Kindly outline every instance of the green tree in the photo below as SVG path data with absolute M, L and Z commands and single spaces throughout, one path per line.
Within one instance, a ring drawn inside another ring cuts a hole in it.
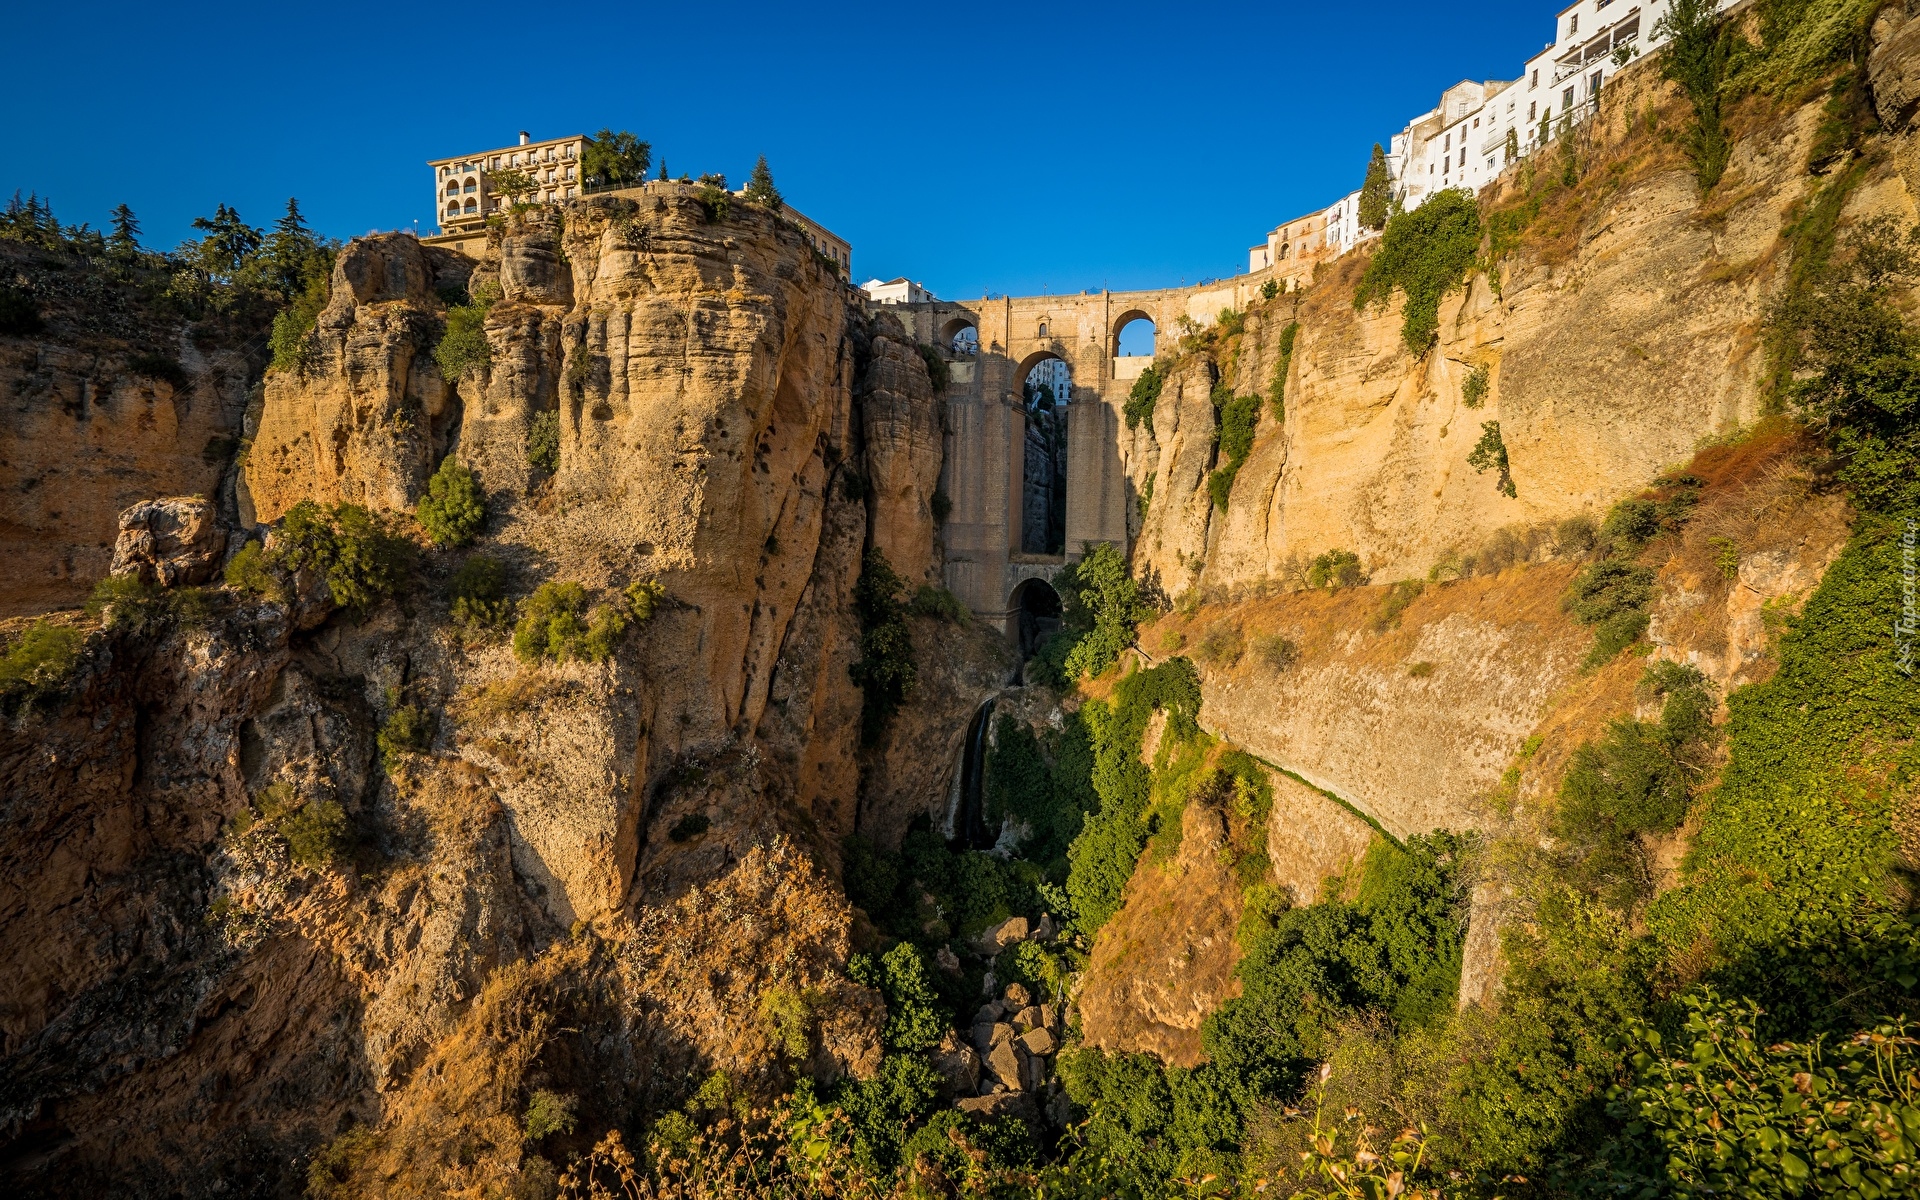
M 212 217 L 198 217 L 193 220 L 192 227 L 206 232 L 207 236 L 197 243 L 197 256 L 202 267 L 211 275 L 221 278 L 231 278 L 243 268 L 264 242 L 261 229 L 246 225 L 237 211 L 221 202 Z
M 1482 435 L 1467 457 L 1467 463 L 1475 469 L 1477 474 L 1491 469 L 1498 472 L 1497 490 L 1512 499 L 1517 493 L 1511 476 L 1508 452 L 1502 439 L 1499 422 L 1488 421 L 1482 423 Z
M 651 145 L 630 132 L 604 128 L 586 142 L 581 161 L 583 176 L 588 184 L 607 186 L 633 185 L 643 181 L 651 161 Z
M 117 260 L 130 261 L 136 258 L 140 250 L 138 239 L 141 227 L 133 211 L 127 204 L 121 203 L 113 209 L 110 217 L 113 231 L 107 241 L 109 251 Z
M 765 156 L 761 155 L 757 160 L 745 189 L 745 199 L 778 212 L 783 205 L 783 197 L 776 187 Z
M 663 182 L 667 181 L 669 178 L 667 165 L 663 157 L 659 164 L 657 179 Z
M 1731 153 L 1731 144 L 1722 117 L 1722 88 L 1732 54 L 1733 38 L 1719 23 L 1717 0 L 1675 0 L 1653 28 L 1651 37 L 1667 39 L 1661 55 L 1662 77 L 1679 84 L 1694 110 L 1694 123 L 1685 135 L 1684 146 L 1702 192 L 1711 191 L 1724 172 Z
M 908 610 L 905 581 L 894 571 L 883 552 L 876 548 L 868 549 L 854 591 L 854 605 L 861 627 L 861 658 L 849 666 L 850 677 L 863 690 L 862 737 L 870 745 L 879 739 L 889 718 L 916 684 L 917 674 L 910 634 L 905 618 Z
M 428 496 L 417 505 L 416 518 L 436 546 L 455 547 L 471 542 L 481 528 L 485 518 L 484 497 L 476 474 L 449 455 L 428 482 Z
M 1391 201 L 1391 179 L 1385 152 L 1377 142 L 1373 147 L 1358 201 L 1358 219 L 1361 226 L 1368 229 L 1383 229 L 1389 220 Z
M 504 196 L 510 204 L 518 205 L 527 196 L 534 192 L 537 186 L 531 176 L 521 170 L 503 169 L 486 173 L 484 177 L 487 189 L 492 194 Z

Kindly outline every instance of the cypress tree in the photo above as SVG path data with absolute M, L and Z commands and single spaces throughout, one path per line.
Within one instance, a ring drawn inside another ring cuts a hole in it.
M 774 185 L 774 181 L 765 156 L 761 154 L 758 158 L 745 190 L 745 196 L 749 201 L 762 204 L 776 212 L 783 206 L 783 197 Z
M 1383 229 L 1389 217 L 1391 195 L 1391 180 L 1385 153 L 1380 144 L 1376 143 L 1373 147 L 1359 199 L 1358 219 L 1361 226 L 1370 229 Z

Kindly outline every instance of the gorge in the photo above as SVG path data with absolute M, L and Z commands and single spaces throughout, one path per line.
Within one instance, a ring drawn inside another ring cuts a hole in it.
M 1920 27 L 1903 7 L 1781 2 L 1717 24 L 1725 174 L 1702 187 L 1698 95 L 1652 56 L 1610 80 L 1596 115 L 1473 194 L 1443 192 L 1291 291 L 1261 275 L 1163 292 L 872 305 L 775 201 L 665 180 L 509 211 L 460 249 L 393 232 L 327 246 L 290 219 L 218 272 L 103 244 L 17 205 L 0 237 L 0 378 L 5 384 L 0 773 L 0 1179 L 27 1196 L 1510 1196 L 1920 1194 L 1916 1045 L 1914 531 L 1920 518 L 1920 339 L 1912 327 L 1920 192 Z M 1031 420 L 1045 417 L 1046 529 L 1029 539 Z M 1160 331 L 1151 363 L 1119 355 L 1119 328 L 1143 315 Z

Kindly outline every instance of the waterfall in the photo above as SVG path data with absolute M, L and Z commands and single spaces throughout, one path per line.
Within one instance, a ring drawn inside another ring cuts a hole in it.
M 971 849 L 989 849 L 996 843 L 994 833 L 986 828 L 984 809 L 985 763 L 989 723 L 995 700 L 990 696 L 976 709 L 963 744 L 952 833 L 955 840 Z

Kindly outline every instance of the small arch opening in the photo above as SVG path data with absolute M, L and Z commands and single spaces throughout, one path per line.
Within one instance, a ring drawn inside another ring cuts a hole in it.
M 953 354 L 959 356 L 972 356 L 978 353 L 979 342 L 978 331 L 974 324 L 967 318 L 953 318 L 942 327 L 941 342 Z
M 1047 321 L 1044 319 L 1038 322 L 1036 336 L 1040 338 L 1045 338 L 1049 336 L 1049 326 Z
M 476 213 L 478 208 L 476 201 L 471 198 L 466 200 L 464 207 L 464 212 L 469 214 Z
M 1115 355 L 1124 357 L 1151 356 L 1155 353 L 1157 330 L 1154 322 L 1143 313 L 1130 313 L 1122 316 L 1116 326 Z
M 1044 580 L 1036 578 L 1024 581 L 1015 588 L 1010 605 L 1015 614 L 1017 640 L 1022 661 L 1032 657 L 1046 640 L 1062 628 L 1063 610 L 1061 599 L 1053 587 Z

